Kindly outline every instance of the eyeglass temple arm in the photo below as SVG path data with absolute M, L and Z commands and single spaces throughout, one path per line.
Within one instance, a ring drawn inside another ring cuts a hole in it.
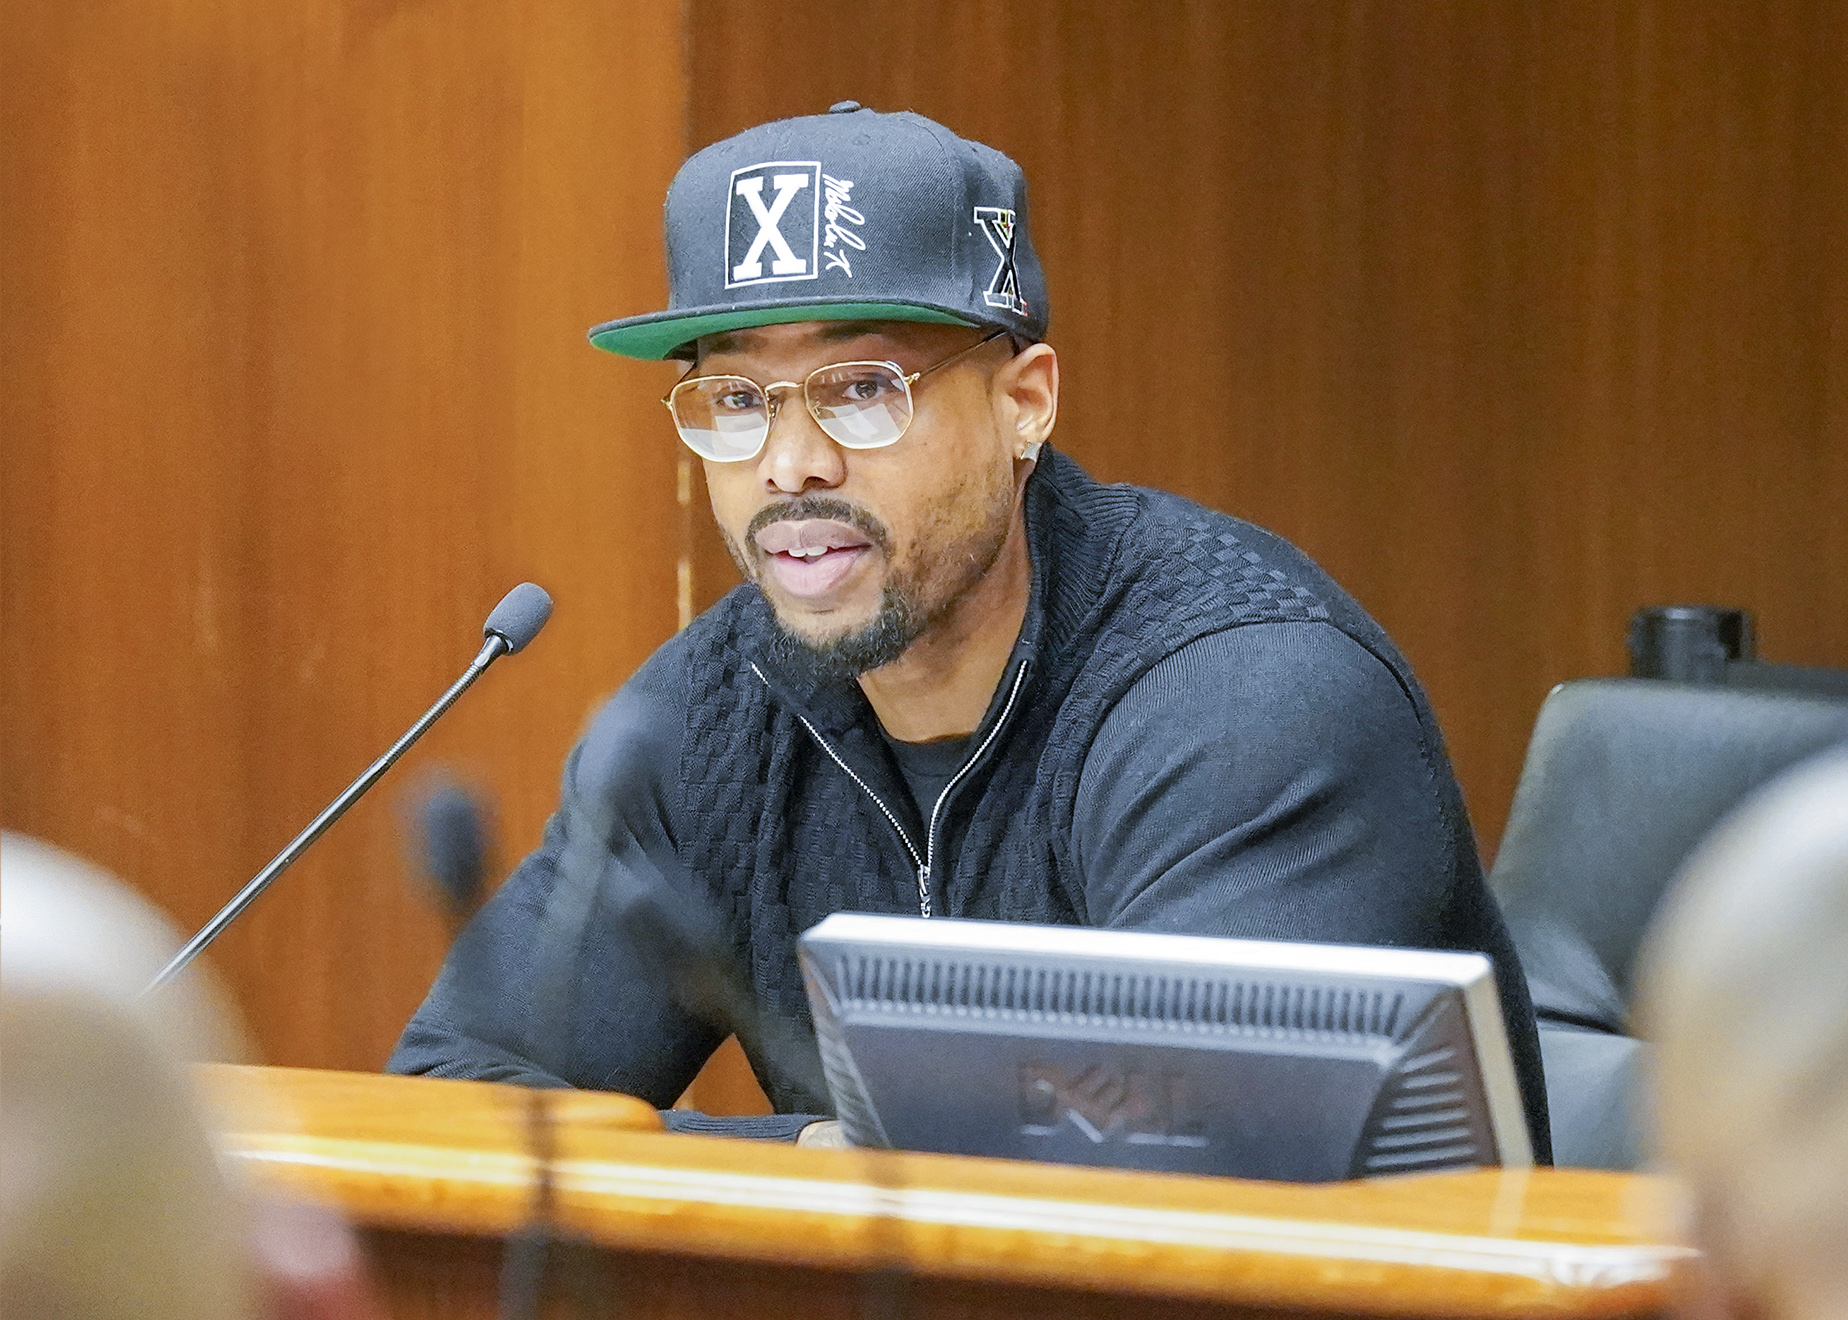
M 1001 328 L 939 362 L 903 377 L 908 386 L 921 378 L 949 365 L 1004 336 L 1011 336 L 1011 332 Z

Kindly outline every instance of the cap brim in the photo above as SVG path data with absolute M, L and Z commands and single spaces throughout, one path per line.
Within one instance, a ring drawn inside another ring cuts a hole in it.
M 636 359 L 659 360 L 701 336 L 766 325 L 813 321 L 849 321 L 856 320 L 909 321 L 969 326 L 978 324 L 962 316 L 926 304 L 893 302 L 847 302 L 819 298 L 808 302 L 781 300 L 754 306 L 737 304 L 664 312 L 612 321 L 592 328 L 588 337 L 596 348 Z

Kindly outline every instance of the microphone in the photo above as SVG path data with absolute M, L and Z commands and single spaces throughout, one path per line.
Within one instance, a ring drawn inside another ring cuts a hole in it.
M 476 664 L 483 668 L 500 654 L 518 653 L 533 639 L 549 619 L 553 608 L 552 599 L 546 591 L 535 583 L 525 582 L 510 590 L 491 612 L 483 626 L 485 642 L 483 656 L 497 639 L 505 649 L 485 658 L 478 656 Z
M 484 808 L 473 793 L 456 782 L 445 779 L 427 791 L 415 811 L 419 860 L 448 917 L 459 926 L 476 909 L 488 870 L 492 845 Z
M 498 657 L 518 652 L 528 645 L 548 620 L 553 606 L 549 594 L 529 581 L 513 588 L 496 606 L 483 625 L 484 644 L 466 671 L 384 754 L 369 767 L 181 948 L 142 993 L 151 993 L 181 972 L 252 902 L 291 865 L 384 774 Z

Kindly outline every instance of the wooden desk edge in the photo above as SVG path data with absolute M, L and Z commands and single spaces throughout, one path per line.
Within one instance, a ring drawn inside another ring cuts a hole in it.
M 863 1271 L 897 1269 L 920 1275 L 1190 1298 L 1257 1306 L 1387 1316 L 1621 1317 L 1662 1311 L 1669 1271 L 1687 1250 L 1620 1230 L 1589 1241 L 1500 1232 L 1406 1227 L 1318 1212 L 1315 1207 L 1354 1201 L 1354 1185 L 1309 1188 L 1113 1173 L 1086 1175 L 1041 1166 L 876 1152 L 816 1151 L 648 1131 L 659 1119 L 640 1102 L 596 1096 L 586 1103 L 602 1122 L 560 1124 L 554 1170 L 558 1221 L 572 1233 L 609 1248 Z M 337 1115 L 308 1116 L 296 1130 L 230 1132 L 225 1147 L 259 1176 L 338 1205 L 363 1226 L 462 1236 L 502 1236 L 528 1221 L 536 1168 L 523 1135 L 466 1149 L 429 1143 L 409 1123 L 399 1136 L 348 1133 Z M 1388 1205 L 1395 1194 L 1479 1203 L 1500 1174 L 1482 1173 L 1360 1187 L 1372 1199 Z M 1612 1200 L 1614 1176 L 1538 1171 L 1527 1176 L 1545 1187 L 1582 1185 Z M 258 1069 L 264 1076 L 235 1079 L 281 1089 L 328 1090 L 326 1079 Z M 523 1106 L 528 1095 L 498 1087 L 496 1096 L 466 1095 L 471 1104 Z M 1079 1182 L 1108 1189 L 1111 1199 L 1086 1199 Z M 561 1095 L 561 1112 L 585 1103 Z

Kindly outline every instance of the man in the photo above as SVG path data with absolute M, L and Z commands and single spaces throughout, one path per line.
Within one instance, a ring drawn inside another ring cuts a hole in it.
M 1848 895 L 1848 747 L 1789 771 L 1728 818 L 1691 859 L 1656 922 L 1638 964 L 1639 1016 L 1654 1049 L 1658 1156 L 1685 1183 L 1690 1238 L 1705 1256 L 1683 1273 L 1677 1309 L 1690 1320 L 1819 1320 L 1848 1313 L 1848 1088 Z
M 546 839 L 470 929 L 392 1060 L 401 1070 L 614 1088 L 670 1104 L 718 1041 L 650 962 L 657 940 L 622 938 L 630 915 L 693 895 L 718 914 L 719 938 L 748 968 L 750 1007 L 762 1016 L 739 1035 L 780 1116 L 748 1130 L 789 1134 L 826 1109 L 793 941 L 828 912 L 844 909 L 1487 951 L 1495 959 L 1539 1150 L 1547 1150 L 1537 1048 L 1525 983 L 1491 897 L 1434 719 L 1406 664 L 1377 625 L 1307 558 L 1264 531 L 1157 492 L 1099 485 L 1050 449 L 1060 382 L 1020 170 L 1008 158 L 913 114 L 877 114 L 848 101 L 827 114 L 764 125 L 700 152 L 683 166 L 667 198 L 671 310 L 598 326 L 591 341 L 613 352 L 690 364 L 667 400 L 681 438 L 703 459 L 715 517 L 746 582 L 655 654 L 600 714 L 567 765 L 563 802 Z M 1143 383 L 1158 427 L 1162 392 L 1190 388 L 1183 356 L 1169 376 Z M 548 962 L 561 938 L 572 945 L 566 971 Z

